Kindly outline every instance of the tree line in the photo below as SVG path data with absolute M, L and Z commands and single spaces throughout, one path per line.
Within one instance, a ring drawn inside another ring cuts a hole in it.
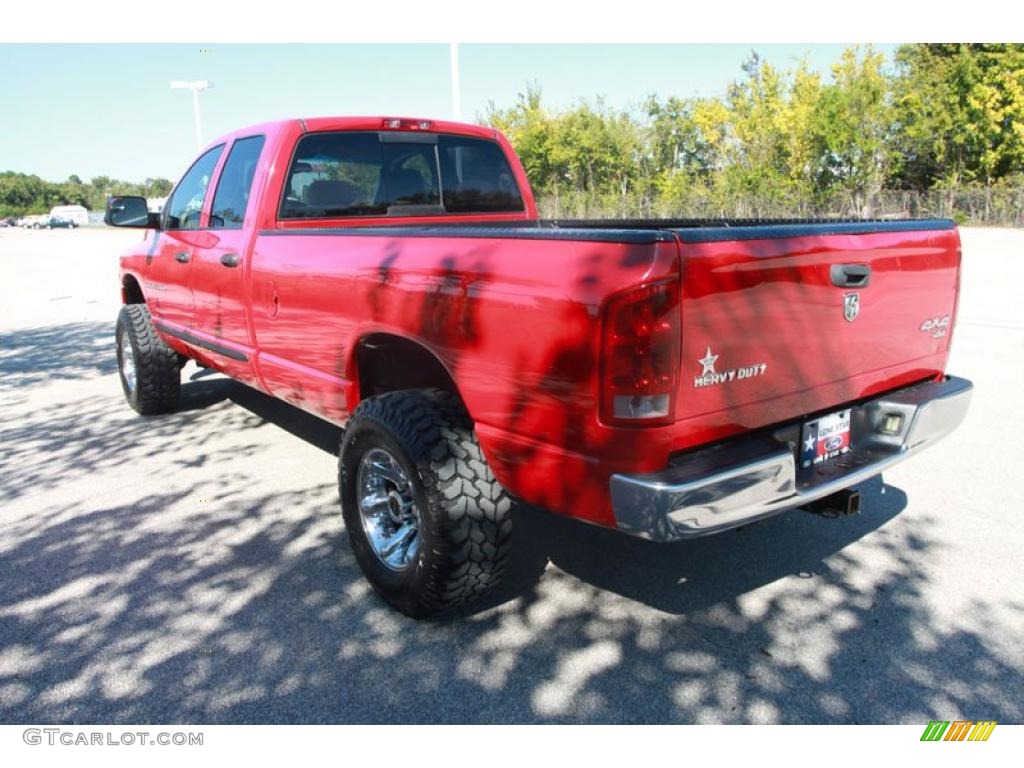
M 1024 44 L 917 44 L 899 46 L 892 61 L 869 46 L 846 48 L 826 79 L 803 61 L 783 71 L 753 53 L 722 96 L 693 98 L 651 96 L 631 110 L 611 109 L 598 99 L 558 111 L 546 108 L 539 88 L 529 86 L 512 107 L 501 109 L 491 105 L 481 120 L 505 132 L 521 157 L 545 216 L 879 216 L 942 215 L 988 223 L 1024 224 Z
M 162 197 L 168 195 L 172 187 L 172 182 L 162 178 L 147 178 L 141 184 L 112 179 L 106 176 L 98 176 L 85 183 L 76 174 L 61 182 L 48 182 L 35 175 L 5 171 L 0 174 L 0 217 L 47 213 L 56 205 L 81 205 L 90 210 L 104 210 L 107 195 L 140 195 L 146 197 Z
M 825 78 L 803 61 L 783 71 L 752 53 L 724 94 L 713 97 L 650 96 L 632 109 L 613 109 L 599 99 L 556 111 L 546 107 L 539 87 L 528 87 L 511 107 L 499 108 L 492 104 L 478 120 L 503 130 L 521 157 L 544 217 L 629 216 L 756 217 L 779 216 L 951 216 L 961 221 L 1024 225 L 1024 44 L 917 44 L 900 46 L 891 60 L 869 46 L 846 48 Z M 54 184 L 31 174 L 0 173 L 0 216 L 47 212 L 53 205 L 75 203 L 102 210 L 107 194 L 168 195 L 172 183 L 161 178 L 132 183 L 99 176 L 86 183 L 75 176 Z

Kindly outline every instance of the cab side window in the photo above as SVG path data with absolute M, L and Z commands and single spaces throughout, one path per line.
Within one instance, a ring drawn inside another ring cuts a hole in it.
M 192 166 L 178 184 L 166 205 L 163 229 L 168 230 L 195 229 L 199 228 L 201 210 L 203 206 L 208 186 L 224 145 L 219 145 L 205 152 Z
M 209 226 L 215 228 L 241 229 L 243 224 L 254 176 L 265 139 L 260 135 L 237 140 L 233 144 L 218 181 L 213 203 Z

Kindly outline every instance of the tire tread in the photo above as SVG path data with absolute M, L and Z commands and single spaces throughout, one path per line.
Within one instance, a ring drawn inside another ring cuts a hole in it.
M 125 392 L 132 407 L 141 415 L 154 415 L 173 411 L 178 403 L 180 392 L 180 374 L 179 355 L 156 332 L 148 308 L 145 304 L 129 304 L 122 307 L 118 320 L 118 344 L 122 333 L 128 333 L 134 348 L 136 371 L 136 390 L 134 398 Z
M 430 572 L 417 593 L 399 601 L 389 600 L 402 612 L 419 618 L 446 612 L 476 600 L 497 586 L 508 564 L 512 531 L 511 519 L 512 499 L 490 470 L 474 432 L 472 422 L 461 401 L 455 396 L 440 389 L 395 391 L 367 399 L 357 407 L 350 422 L 350 429 L 361 420 L 370 420 L 390 431 L 407 451 L 419 474 L 429 509 L 421 513 L 431 515 L 438 533 L 428 564 Z

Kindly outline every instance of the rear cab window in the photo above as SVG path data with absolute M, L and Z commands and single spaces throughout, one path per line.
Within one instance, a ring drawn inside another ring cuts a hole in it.
M 513 175 L 503 151 L 495 142 L 473 138 L 441 135 L 438 144 L 440 164 L 444 183 L 443 193 L 446 211 L 454 213 L 491 212 L 518 212 L 523 210 L 523 203 Z
M 312 132 L 298 142 L 285 184 L 280 211 L 281 219 L 353 217 L 392 217 L 474 213 L 523 212 L 524 203 L 503 151 L 496 142 L 451 134 L 413 133 L 397 131 Z

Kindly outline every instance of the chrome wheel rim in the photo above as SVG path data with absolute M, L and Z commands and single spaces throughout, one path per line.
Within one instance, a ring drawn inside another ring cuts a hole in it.
M 133 349 L 128 335 L 124 334 L 121 339 L 120 347 L 121 355 L 121 370 L 123 378 L 127 387 L 130 392 L 134 391 L 136 384 L 136 369 Z
M 420 549 L 420 514 L 416 503 L 413 485 L 398 461 L 386 450 L 374 447 L 361 458 L 357 476 L 357 501 L 364 531 L 374 553 L 387 568 L 397 571 L 405 570 L 415 562 Z

